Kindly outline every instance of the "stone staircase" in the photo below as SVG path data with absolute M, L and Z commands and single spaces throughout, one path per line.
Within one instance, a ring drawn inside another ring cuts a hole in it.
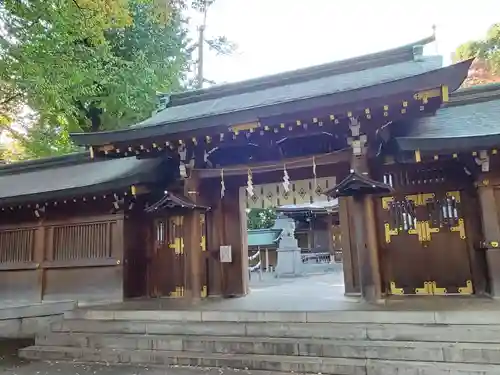
M 54 323 L 48 332 L 38 335 L 35 345 L 21 350 L 20 356 L 30 359 L 153 365 L 171 365 L 232 368 L 283 372 L 362 375 L 430 375 L 453 374 L 500 375 L 500 311 L 463 311 L 459 312 L 367 311 L 306 312 L 239 312 L 217 311 L 134 311 L 76 310 L 67 314 L 62 322 Z

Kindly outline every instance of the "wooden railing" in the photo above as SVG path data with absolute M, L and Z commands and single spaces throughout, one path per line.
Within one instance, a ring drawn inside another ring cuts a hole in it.
M 53 240 L 52 244 L 53 260 L 57 261 L 83 259 L 108 258 L 111 256 L 111 245 L 112 241 L 111 234 L 111 222 L 103 222 L 99 223 L 90 223 L 71 225 L 59 226 L 53 227 Z
M 35 232 L 35 228 L 25 228 L 21 229 L 15 229 L 0 231 L 0 264 L 17 263 L 25 263 L 33 261 L 33 257 Z

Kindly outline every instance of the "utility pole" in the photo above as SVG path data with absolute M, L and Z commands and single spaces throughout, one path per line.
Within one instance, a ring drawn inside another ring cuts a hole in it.
M 207 15 L 208 7 L 207 0 L 204 0 L 203 11 L 203 19 L 202 23 L 198 28 L 198 59 L 197 76 L 197 80 L 196 85 L 198 89 L 202 89 L 204 81 L 204 70 L 203 72 L 204 64 L 204 51 L 205 35 L 205 31 L 207 19 Z

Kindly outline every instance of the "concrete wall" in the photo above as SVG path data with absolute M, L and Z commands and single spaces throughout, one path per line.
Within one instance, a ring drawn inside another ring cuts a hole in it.
M 72 310 L 77 306 L 73 301 L 66 302 L 56 302 L 35 304 L 19 306 L 0 306 L 0 338 L 34 338 L 36 333 L 49 329 L 52 323 L 62 320 L 64 312 Z

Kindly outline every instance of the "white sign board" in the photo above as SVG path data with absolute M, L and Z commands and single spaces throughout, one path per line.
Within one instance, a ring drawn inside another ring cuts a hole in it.
M 231 245 L 227 245 L 223 246 L 220 246 L 220 262 L 223 263 L 231 263 L 232 261 L 232 249 Z

